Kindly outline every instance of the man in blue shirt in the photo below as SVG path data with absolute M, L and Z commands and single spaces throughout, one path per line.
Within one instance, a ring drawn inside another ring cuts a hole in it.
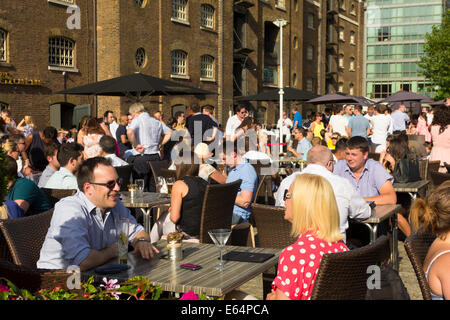
M 294 117 L 293 120 L 293 130 L 295 130 L 295 128 L 302 127 L 302 116 L 300 112 L 298 110 L 296 106 L 293 106 L 291 109 L 291 113 L 292 113 Z
M 405 113 L 406 109 L 406 105 L 402 104 L 396 110 L 391 113 L 391 117 L 393 121 L 393 132 L 394 134 L 399 133 L 406 133 L 406 123 L 410 121 L 410 120 L 409 116 Z
M 361 136 L 367 139 L 368 139 L 368 135 L 370 134 L 370 123 L 368 119 L 361 115 L 362 107 L 360 106 L 355 106 L 354 109 L 354 114 L 355 116 L 350 118 L 348 128 L 347 127 L 349 137 L 354 136 Z
M 151 245 L 149 236 L 119 200 L 120 181 L 116 172 L 107 158 L 95 157 L 86 160 L 80 167 L 77 177 L 79 192 L 72 196 L 64 198 L 56 204 L 49 229 L 40 253 L 40 258 L 37 264 L 37 268 L 44 269 L 65 269 L 72 265 L 79 266 L 81 271 L 92 269 L 106 263 L 118 255 L 116 223 L 120 217 L 129 219 L 129 229 L 128 236 L 129 242 L 135 249 L 133 253 L 139 253 L 145 260 L 153 257 L 154 251 L 159 252 Z
M 288 151 L 292 152 L 297 158 L 300 158 L 306 161 L 307 159 L 307 155 L 308 151 L 312 148 L 310 141 L 306 138 L 307 132 L 304 128 L 300 127 L 300 128 L 295 129 L 293 133 L 294 134 L 294 138 L 298 141 L 297 148 L 295 149 L 291 147 L 287 147 Z
M 246 152 L 237 148 L 242 144 L 244 146 L 244 142 L 239 139 L 235 142 L 226 142 L 226 152 L 222 154 L 224 162 L 231 168 L 225 183 L 230 183 L 241 179 L 240 191 L 237 194 L 233 211 L 232 223 L 233 225 L 248 221 L 251 213 L 251 204 L 256 194 L 258 183 L 258 177 L 254 168 L 242 155 Z

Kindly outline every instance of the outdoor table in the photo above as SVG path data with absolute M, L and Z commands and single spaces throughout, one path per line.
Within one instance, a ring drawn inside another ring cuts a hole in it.
M 151 210 L 154 208 L 169 204 L 170 204 L 171 198 L 169 194 L 162 193 L 148 192 L 143 192 L 142 197 L 138 197 L 136 193 L 135 198 L 130 198 L 130 192 L 124 191 L 120 193 L 122 202 L 125 207 L 130 208 L 138 208 L 142 210 L 144 217 L 144 228 L 147 233 L 150 233 L 151 227 L 151 220 L 150 222 L 151 214 Z
M 393 268 L 398 271 L 399 270 L 398 257 L 398 226 L 397 213 L 401 210 L 401 205 L 397 204 L 390 204 L 388 205 L 376 205 L 372 210 L 371 217 L 367 219 L 362 221 L 370 230 L 370 239 L 371 243 L 375 241 L 377 237 L 377 230 L 378 224 L 386 220 L 387 219 L 391 219 L 392 227 L 392 256 Z
M 404 192 L 409 194 L 411 198 L 412 202 L 413 201 L 417 198 L 417 194 L 422 190 L 427 187 L 430 182 L 430 180 L 421 180 L 419 181 L 404 183 L 395 183 L 395 181 L 393 185 L 395 192 Z
M 146 276 L 152 284 L 160 286 L 165 292 L 184 293 L 191 290 L 198 294 L 204 294 L 213 297 L 220 297 L 238 288 L 243 284 L 277 264 L 281 249 L 259 248 L 231 246 L 225 246 L 223 250 L 224 255 L 231 250 L 258 253 L 273 253 L 273 257 L 261 263 L 230 261 L 223 261 L 227 267 L 224 271 L 214 269 L 220 262 L 218 248 L 212 244 L 204 244 L 188 242 L 183 242 L 183 260 L 174 261 L 161 257 L 168 256 L 167 240 L 160 240 L 155 245 L 161 253 L 148 260 L 142 259 L 139 254 L 135 255 L 131 253 L 128 254 L 128 264 L 131 269 L 109 276 L 122 282 L 134 276 Z M 101 282 L 105 275 L 97 274 L 93 269 L 82 273 L 82 278 L 86 281 L 90 276 L 94 276 L 95 281 Z M 197 264 L 203 268 L 193 271 L 180 268 L 180 264 Z M 107 263 L 117 263 L 117 258 L 113 260 Z

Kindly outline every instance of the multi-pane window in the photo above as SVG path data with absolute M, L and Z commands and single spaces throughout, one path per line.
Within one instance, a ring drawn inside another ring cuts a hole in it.
M 144 48 L 138 48 L 135 54 L 135 57 L 136 65 L 141 68 L 142 67 L 145 65 L 147 57 L 146 58 L 146 53 Z
M 344 85 L 341 81 L 338 85 L 338 92 L 343 92 L 344 90 Z
M 0 30 L 0 61 L 1 61 L 5 62 L 7 58 L 7 33 L 5 30 L 1 29 Z
M 429 21 L 433 21 L 440 22 L 442 18 L 442 13 L 444 6 L 440 3 L 438 4 L 422 5 L 422 4 L 415 6 L 394 7 L 378 8 L 375 10 L 367 10 L 367 25 L 380 24 L 389 24 L 411 22 Z
M 350 31 L 350 43 L 352 44 L 356 44 L 355 39 L 355 33 L 354 31 Z
M 284 2 L 286 1 L 282 0 L 276 0 L 276 2 L 275 2 L 277 7 L 282 8 L 284 8 L 285 7 Z
M 313 59 L 314 51 L 314 47 L 312 45 L 308 45 L 307 48 L 306 54 L 307 60 L 312 61 Z
M 178 20 L 183 21 L 187 21 L 187 0 L 172 0 L 172 18 Z
M 419 75 L 421 71 L 416 62 L 395 62 L 391 63 L 368 63 L 366 66 L 366 77 L 370 79 L 377 78 L 392 78 L 411 77 L 415 77 Z
M 49 65 L 52 66 L 67 67 L 74 68 L 74 50 L 75 42 L 69 39 L 62 37 L 50 37 L 49 40 Z
M 406 44 L 382 45 L 371 45 L 367 46 L 367 60 L 378 60 L 401 59 L 412 59 L 421 57 L 424 53 L 424 43 L 404 43 Z
M 201 6 L 201 26 L 204 27 L 212 29 L 214 28 L 214 9 L 211 5 L 203 4 Z
M 178 50 L 174 50 L 171 55 L 172 75 L 177 75 L 186 76 L 187 74 L 187 55 L 184 51 Z
M 420 40 L 424 39 L 426 33 L 431 33 L 433 24 L 416 24 L 412 25 L 389 26 L 385 27 L 371 27 L 367 28 L 367 42 L 374 42 L 391 40 L 392 41 Z
M 203 55 L 202 57 L 201 55 L 201 78 L 209 79 L 213 79 L 214 77 L 214 58 L 211 56 L 207 55 Z
M 308 13 L 307 18 L 307 27 L 310 29 L 314 29 L 314 14 L 312 13 Z
M 339 40 L 344 41 L 345 41 L 345 38 L 344 29 L 345 28 L 341 27 L 339 29 Z
M 309 77 L 306 81 L 306 91 L 313 92 L 313 80 L 310 78 Z
M 354 2 L 351 6 L 350 12 L 352 15 L 356 15 L 356 8 Z
M 354 85 L 352 82 L 349 86 L 349 93 L 350 95 L 354 95 Z
M 373 84 L 372 91 L 372 97 L 375 98 L 385 98 L 391 95 L 392 93 L 392 85 L 390 84 Z
M 346 8 L 345 4 L 345 0 L 339 0 L 339 9 L 345 10 Z

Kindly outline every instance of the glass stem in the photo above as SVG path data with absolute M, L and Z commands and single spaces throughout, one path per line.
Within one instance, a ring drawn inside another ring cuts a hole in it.
M 222 258 L 222 248 L 219 248 L 220 254 L 220 265 L 222 266 L 223 265 Z

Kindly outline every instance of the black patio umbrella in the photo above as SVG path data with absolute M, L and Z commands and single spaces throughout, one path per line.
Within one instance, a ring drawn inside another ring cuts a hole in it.
M 181 84 L 176 82 L 154 77 L 140 73 L 134 73 L 132 74 L 126 75 L 110 79 L 84 85 L 62 91 L 56 92 L 56 94 L 92 95 L 113 96 L 125 96 L 139 100 L 147 96 L 172 95 L 194 95 L 217 94 L 213 92 Z
M 446 99 L 444 99 L 434 102 L 428 103 L 432 106 L 436 106 L 445 105 Z
M 351 104 L 357 104 L 361 102 L 356 98 L 357 97 L 347 95 L 342 93 L 331 93 L 306 101 L 307 103 L 318 104 L 342 104 L 346 103 Z
M 383 100 L 378 102 L 379 103 L 385 103 L 404 102 L 418 101 L 423 102 L 432 102 L 434 101 L 430 98 L 412 92 L 401 90 L 388 97 Z
M 314 98 L 318 96 L 311 92 L 289 87 L 286 87 L 282 89 L 284 90 L 283 99 L 285 101 L 306 101 Z M 236 101 L 278 101 L 280 97 L 279 96 L 279 88 L 275 88 L 271 89 L 265 90 L 255 95 L 241 97 L 236 99 Z

